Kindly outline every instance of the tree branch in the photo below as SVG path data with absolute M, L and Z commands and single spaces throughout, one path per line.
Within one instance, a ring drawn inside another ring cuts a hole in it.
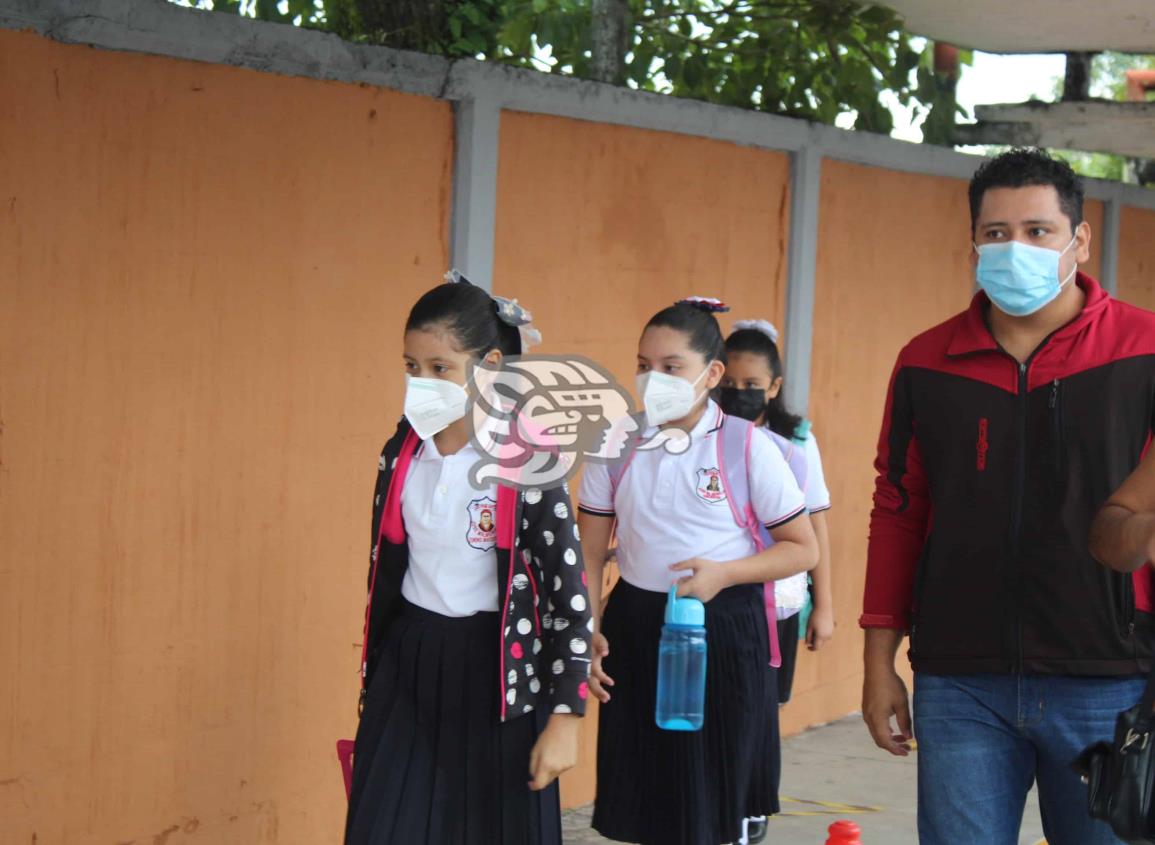
M 787 0 L 783 2 L 775 2 L 753 3 L 749 0 L 735 0 L 728 5 L 723 5 L 715 9 L 696 9 L 692 10 L 676 9 L 658 13 L 651 13 L 638 18 L 639 21 L 652 22 L 690 17 L 702 21 L 723 16 L 733 16 L 756 20 L 761 18 L 754 15 L 756 11 L 782 10 L 795 13 L 810 10 L 811 4 L 802 0 Z M 788 15 L 784 17 L 793 19 L 794 15 Z

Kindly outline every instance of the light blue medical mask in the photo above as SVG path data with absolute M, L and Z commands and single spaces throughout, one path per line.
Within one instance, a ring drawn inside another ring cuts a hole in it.
M 1000 310 L 1011 316 L 1022 317 L 1036 313 L 1059 296 L 1063 288 L 1075 275 L 1077 267 L 1064 279 L 1059 278 L 1060 258 L 1077 242 L 1075 237 L 1061 252 L 1016 241 L 974 245 L 979 257 L 976 272 L 977 283 Z

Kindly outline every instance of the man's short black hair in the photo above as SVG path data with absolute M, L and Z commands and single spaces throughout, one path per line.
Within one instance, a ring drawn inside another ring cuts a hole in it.
M 1037 148 L 1013 148 L 983 163 L 973 175 L 969 188 L 969 198 L 973 235 L 983 196 L 991 188 L 1016 188 L 1039 185 L 1049 185 L 1054 187 L 1058 194 L 1061 210 L 1069 219 L 1072 231 L 1083 221 L 1084 187 L 1082 181 L 1067 162 L 1053 157 L 1045 151 Z

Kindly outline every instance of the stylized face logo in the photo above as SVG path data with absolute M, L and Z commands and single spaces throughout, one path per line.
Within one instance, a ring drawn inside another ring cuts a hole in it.
M 615 422 L 627 419 L 632 411 L 628 395 L 612 385 L 589 388 L 549 388 L 527 397 L 519 421 L 519 429 L 526 442 L 543 446 L 552 445 L 578 452 L 588 458 L 614 458 L 620 454 L 629 433 L 620 422 L 615 428 Z
M 639 430 L 630 394 L 618 385 L 609 373 L 593 362 L 580 357 L 526 357 L 505 359 L 500 369 L 477 368 L 471 384 L 473 439 L 484 457 L 474 469 L 474 484 L 484 484 L 496 479 L 524 488 L 557 486 L 572 477 L 581 459 L 608 461 L 620 458 Z

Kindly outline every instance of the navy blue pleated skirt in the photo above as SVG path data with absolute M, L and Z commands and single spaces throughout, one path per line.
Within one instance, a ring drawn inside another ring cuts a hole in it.
M 707 605 L 707 699 L 704 726 L 699 732 L 670 732 L 657 728 L 654 717 L 658 652 L 666 595 L 637 588 L 621 580 L 610 595 L 601 625 L 611 650 L 603 665 L 616 684 L 610 689 L 611 701 L 599 707 L 598 778 L 593 827 L 608 839 L 647 845 L 715 845 L 739 840 L 743 818 L 750 811 L 757 756 L 766 749 L 767 704 L 777 696 L 770 691 L 768 631 L 760 585 L 743 585 L 725 590 Z
M 762 750 L 756 759 L 747 813 L 751 817 L 771 816 L 780 812 L 779 791 L 781 772 L 781 750 L 780 746 L 779 705 L 787 702 L 790 697 L 799 646 L 799 613 L 786 619 L 776 621 L 781 654 L 781 667 L 768 669 L 769 679 L 767 686 L 767 717 L 761 742 Z
M 779 791 L 781 775 L 781 759 L 778 693 L 780 689 L 778 677 L 779 669 L 767 668 L 768 678 L 766 686 L 766 715 L 760 740 L 760 750 L 755 759 L 746 813 L 747 817 L 759 817 L 775 815 L 780 812 Z
M 356 739 L 353 778 L 345 835 L 347 845 L 561 845 L 561 824 L 557 782 L 542 792 L 528 789 L 530 754 L 546 715 L 530 713 L 502 724 L 500 720 L 500 614 L 486 613 L 464 618 L 449 618 L 406 603 L 390 629 L 366 699 Z

